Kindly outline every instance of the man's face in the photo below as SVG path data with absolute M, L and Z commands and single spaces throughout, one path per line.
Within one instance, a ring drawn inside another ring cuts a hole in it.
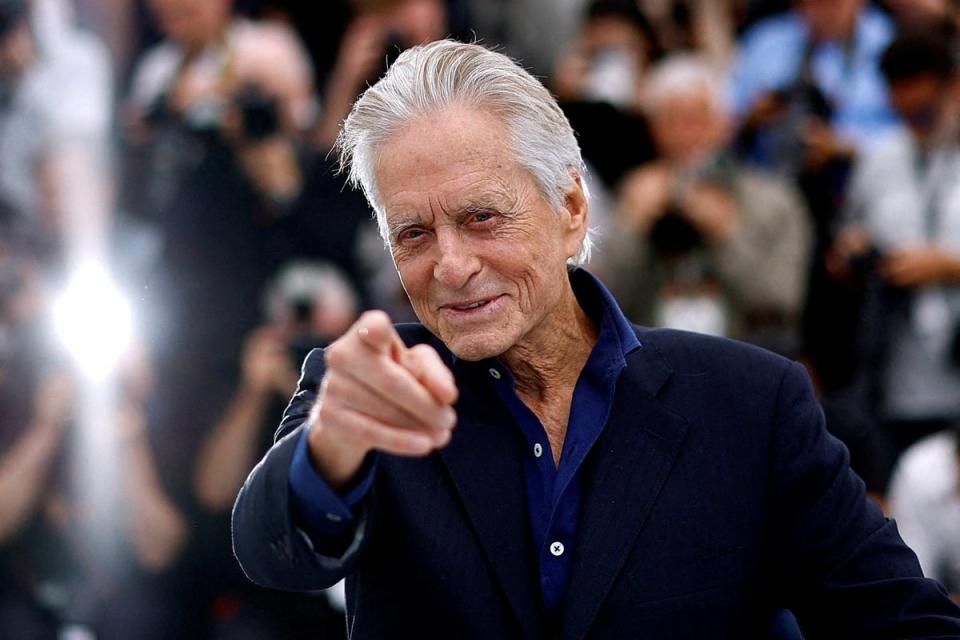
M 504 127 L 495 117 L 473 109 L 451 107 L 438 114 L 424 117 L 402 129 L 382 147 L 375 180 L 386 212 L 394 261 L 417 317 L 461 359 L 476 360 L 499 355 L 517 345 L 540 347 L 556 337 L 544 336 L 550 314 L 556 310 L 568 285 L 566 261 L 578 251 L 586 230 L 587 207 L 579 184 L 571 188 L 564 208 L 557 212 L 546 202 L 533 176 L 513 159 Z
M 934 135 L 942 124 L 951 96 L 949 89 L 951 84 L 933 74 L 924 74 L 916 77 L 893 82 L 890 86 L 890 97 L 893 108 L 904 121 L 915 136 L 924 141 Z

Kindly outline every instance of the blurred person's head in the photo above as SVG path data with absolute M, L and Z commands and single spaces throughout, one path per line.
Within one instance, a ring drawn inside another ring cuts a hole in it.
M 582 32 L 582 38 L 590 63 L 584 85 L 585 97 L 592 100 L 607 101 L 618 106 L 627 106 L 634 103 L 643 71 L 656 52 L 655 36 L 652 27 L 634 2 L 627 0 L 595 0 L 587 6 Z
M 643 106 L 649 122 L 652 136 L 661 156 L 669 162 L 680 165 L 696 164 L 710 158 L 726 146 L 732 132 L 732 119 L 726 95 L 727 74 L 707 59 L 695 54 L 674 54 L 651 67 L 645 83 Z
M 923 30 L 938 31 L 945 35 L 955 33 L 958 19 L 958 6 L 954 0 L 885 0 L 884 4 L 903 28 L 910 30 Z
M 509 58 L 478 45 L 443 40 L 405 51 L 391 67 L 388 74 L 363 94 L 344 123 L 337 144 L 342 167 L 349 167 L 350 183 L 360 186 L 376 213 L 381 236 L 389 244 L 388 218 L 376 184 L 379 154 L 389 141 L 420 120 L 452 109 L 470 109 L 492 116 L 504 125 L 509 152 L 521 168 L 529 172 L 546 203 L 555 211 L 564 211 L 568 191 L 581 182 L 585 170 L 578 143 L 569 122 L 553 96 L 540 82 Z M 572 262 L 580 265 L 589 259 L 592 238 L 589 232 Z
M 936 139 L 954 125 L 957 109 L 957 71 L 951 46 L 948 41 L 921 33 L 900 35 L 892 42 L 881 58 L 880 66 L 889 88 L 891 104 L 915 137 L 922 141 Z
M 150 8 L 161 30 L 167 37 L 183 46 L 191 49 L 199 48 L 219 36 L 229 21 L 232 11 L 233 0 L 148 0 Z
M 841 41 L 846 39 L 853 33 L 857 20 L 865 5 L 865 0 L 795 0 L 795 6 L 806 22 L 813 40 L 818 41 Z
M 359 301 L 356 291 L 342 271 L 328 262 L 292 262 L 281 269 L 273 281 L 268 285 L 265 298 L 266 312 L 271 325 L 280 330 L 292 340 L 309 339 L 324 343 L 331 342 L 348 329 L 359 313 Z
M 30 13 L 29 0 L 0 0 L 0 77 L 7 80 L 19 78 L 32 64 L 37 56 L 36 45 L 29 21 Z

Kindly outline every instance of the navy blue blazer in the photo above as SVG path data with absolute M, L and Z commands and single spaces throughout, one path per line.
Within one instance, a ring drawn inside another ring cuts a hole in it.
M 808 378 L 800 366 L 762 350 L 731 341 L 673 331 L 636 328 L 642 346 L 628 357 L 607 425 L 586 462 L 584 494 L 570 587 L 559 624 L 544 620 L 526 507 L 521 459 L 525 446 L 514 423 L 490 392 L 460 386 L 459 423 L 448 447 L 423 459 L 382 456 L 372 492 L 359 517 L 348 548 L 339 558 L 319 556 L 291 520 L 287 477 L 296 439 L 307 417 L 324 370 L 322 352 L 313 352 L 306 360 L 299 390 L 285 413 L 276 442 L 242 487 L 233 512 L 234 550 L 248 578 L 264 586 L 292 590 L 321 589 L 347 575 L 347 613 L 350 638 L 486 639 L 763 638 L 773 612 L 784 606 L 793 610 L 808 638 L 960 638 L 960 613 L 937 583 L 923 578 L 915 555 L 904 545 L 893 523 L 865 498 L 863 483 L 850 471 L 846 449 L 827 433 Z M 450 364 L 450 352 L 420 325 L 398 327 L 407 344 L 430 342 Z

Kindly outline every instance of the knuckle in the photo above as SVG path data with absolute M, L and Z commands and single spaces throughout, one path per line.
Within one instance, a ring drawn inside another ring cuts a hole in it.
M 336 421 L 337 413 L 332 402 L 324 401 L 315 405 L 315 413 L 321 424 L 328 425 Z
M 344 367 L 350 359 L 349 350 L 346 344 L 339 342 L 335 342 L 324 351 L 324 360 L 328 369 L 334 369 Z
M 325 399 L 335 398 L 340 395 L 341 395 L 344 389 L 344 383 L 342 376 L 336 375 L 331 373 L 325 376 L 322 383 L 321 388 Z
M 435 349 L 427 344 L 421 343 L 416 345 L 415 345 L 408 350 L 410 356 L 420 362 L 429 362 L 433 360 L 433 358 L 438 357 Z

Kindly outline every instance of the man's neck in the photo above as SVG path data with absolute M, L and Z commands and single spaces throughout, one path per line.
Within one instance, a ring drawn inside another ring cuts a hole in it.
M 536 333 L 528 336 L 499 357 L 500 361 L 512 371 L 518 396 L 537 402 L 543 402 L 559 391 L 572 390 L 598 338 L 598 326 L 581 307 L 571 288 L 567 288 L 557 309 L 543 325 L 537 327 Z
M 568 284 L 560 303 L 544 324 L 537 328 L 535 335 L 530 335 L 498 358 L 512 371 L 517 395 L 539 419 L 548 437 L 554 463 L 558 467 L 566 435 L 575 385 L 598 339 L 598 327 L 580 305 Z

